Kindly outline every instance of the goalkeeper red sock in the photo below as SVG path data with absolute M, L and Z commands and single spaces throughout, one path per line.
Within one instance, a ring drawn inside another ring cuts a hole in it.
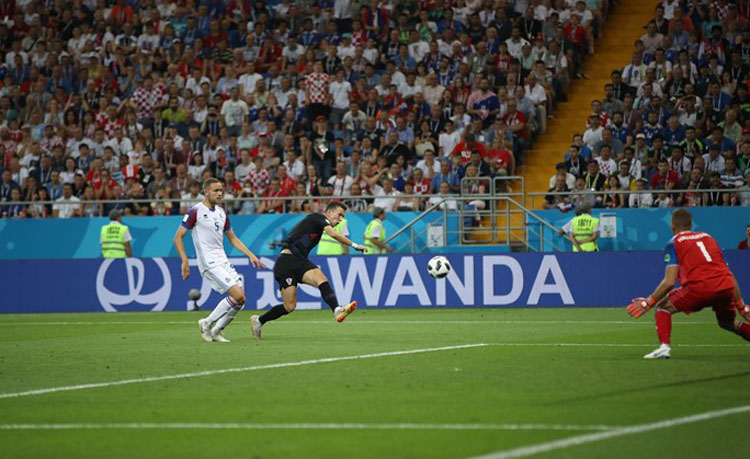
M 671 314 L 667 311 L 662 309 L 656 310 L 655 319 L 656 325 L 657 335 L 661 344 L 671 345 L 670 344 L 672 325 Z
M 738 335 L 747 341 L 750 341 L 750 325 L 747 323 L 742 322 L 737 324 L 735 332 Z

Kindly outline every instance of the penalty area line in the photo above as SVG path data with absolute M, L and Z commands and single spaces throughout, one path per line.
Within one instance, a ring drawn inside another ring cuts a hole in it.
M 179 379 L 185 379 L 231 373 L 235 373 L 302 366 L 343 361 L 358 360 L 425 353 L 483 347 L 490 346 L 486 343 L 469 344 L 396 351 L 337 357 L 332 357 L 291 362 L 211 370 L 197 372 L 137 378 L 95 383 L 62 386 L 10 393 L 0 393 L 0 399 L 16 398 L 54 393 L 125 385 Z
M 500 451 L 476 457 L 473 459 L 508 459 L 525 457 L 537 454 L 549 452 L 627 435 L 635 434 L 657 430 L 739 414 L 750 412 L 750 404 L 737 407 L 707 412 L 650 423 L 618 428 L 602 432 L 579 435 L 559 440 L 532 445 L 504 451 Z
M 172 429 L 215 429 L 264 430 L 276 429 L 293 430 L 409 430 L 500 431 L 607 431 L 617 428 L 616 426 L 602 425 L 531 424 L 461 424 L 383 423 L 374 424 L 366 423 L 215 423 L 46 423 L 44 424 L 0 424 L 0 430 L 66 430 L 143 429 L 154 430 L 161 429 L 165 430 Z

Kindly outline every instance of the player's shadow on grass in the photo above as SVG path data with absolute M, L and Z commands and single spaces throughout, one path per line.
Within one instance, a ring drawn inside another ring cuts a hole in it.
M 685 386 L 695 384 L 715 382 L 750 376 L 750 371 L 742 372 L 716 376 L 710 377 L 693 379 L 655 385 L 651 384 L 617 391 L 613 391 L 596 394 L 588 396 L 577 397 L 561 400 L 558 402 L 573 402 L 591 400 L 608 397 L 632 394 L 633 393 L 641 393 L 663 389 Z

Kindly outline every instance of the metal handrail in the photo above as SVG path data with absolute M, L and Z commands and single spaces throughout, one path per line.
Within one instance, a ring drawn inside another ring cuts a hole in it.
M 604 190 L 600 191 L 588 190 L 555 191 L 539 192 L 529 192 L 528 194 L 531 200 L 531 207 L 534 207 L 534 197 L 540 197 L 544 198 L 547 196 L 594 196 L 619 195 L 629 197 L 630 194 L 644 194 L 649 193 L 653 195 L 670 194 L 684 194 L 693 193 L 700 194 L 716 192 L 727 193 L 741 193 L 750 192 L 750 187 L 745 188 L 741 187 L 735 188 L 722 188 L 718 189 L 714 188 L 706 189 L 682 189 L 660 190 L 620 190 L 610 191 Z
M 559 233 L 559 229 L 554 226 L 545 220 L 538 216 L 533 212 L 513 199 L 509 197 L 499 197 L 499 199 L 505 200 L 511 203 L 517 207 L 526 215 L 536 219 L 539 223 L 555 232 L 555 233 Z M 539 233 L 541 249 L 543 250 L 544 246 L 544 240 L 543 231 Z M 528 241 L 528 234 L 526 240 L 526 246 L 530 248 Z M 552 244 L 553 248 L 560 250 L 553 242 Z M 529 230 L 528 223 L 526 227 L 527 234 Z
M 723 188 L 717 189 L 713 188 L 709 189 L 682 189 L 660 190 L 608 190 L 597 191 L 591 190 L 552 191 L 544 192 L 528 192 L 529 196 L 567 195 L 574 194 L 601 195 L 614 194 L 642 194 L 646 193 L 659 194 L 669 193 L 670 194 L 682 194 L 694 192 L 706 193 L 711 192 L 737 192 L 750 191 L 750 187 L 746 188 Z
M 443 198 L 438 202 L 434 204 L 414 218 L 405 225 L 398 230 L 384 241 L 383 240 L 383 244 L 387 244 L 405 231 L 410 228 L 429 213 L 437 208 L 449 198 Z
M 333 200 L 342 201 L 358 199 L 370 200 L 381 199 L 408 199 L 415 198 L 427 200 L 439 194 L 400 194 L 395 196 L 359 195 L 303 196 L 263 197 L 234 197 L 230 199 L 224 199 L 224 203 L 275 201 L 295 201 L 318 200 Z M 109 199 L 89 200 L 79 199 L 75 204 L 104 204 L 123 203 L 130 204 L 135 203 L 170 202 L 174 203 L 191 202 L 197 202 L 197 198 L 186 199 L 178 198 L 156 198 L 122 199 Z M 71 202 L 59 202 L 54 200 L 36 201 L 0 201 L 0 206 L 15 205 L 52 204 L 71 204 Z M 452 199 L 461 200 L 462 196 L 457 194 L 445 199 Z M 483 196 L 490 197 L 490 195 L 471 195 L 472 199 Z

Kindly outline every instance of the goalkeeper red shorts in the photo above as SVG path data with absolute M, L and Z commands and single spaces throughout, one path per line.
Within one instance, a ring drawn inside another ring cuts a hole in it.
M 680 311 L 689 314 L 710 307 L 715 311 L 716 315 L 719 320 L 733 320 L 736 314 L 736 310 L 733 304 L 734 298 L 734 288 L 718 290 L 713 290 L 702 284 L 691 284 L 672 290 L 669 294 L 669 302 Z

